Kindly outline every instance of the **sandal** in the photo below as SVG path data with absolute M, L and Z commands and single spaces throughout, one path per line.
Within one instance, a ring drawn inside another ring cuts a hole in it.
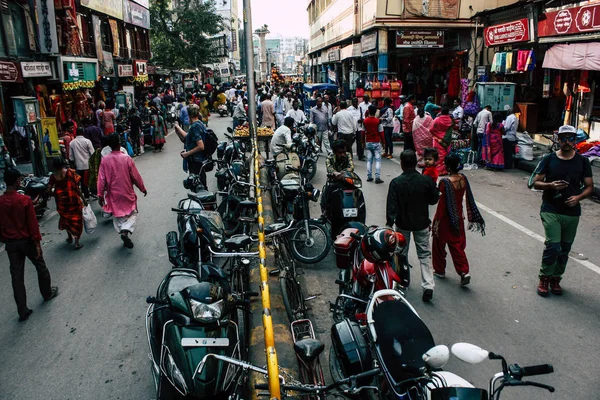
M 66 243 L 71 244 L 73 243 L 73 239 L 72 237 L 68 237 L 66 240 Z
M 83 247 L 85 246 L 81 244 L 77 245 L 73 248 L 76 250 L 78 250 L 82 248 Z

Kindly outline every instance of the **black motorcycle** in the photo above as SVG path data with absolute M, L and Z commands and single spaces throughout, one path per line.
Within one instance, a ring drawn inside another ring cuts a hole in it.
M 49 196 L 47 190 L 49 180 L 49 176 L 37 177 L 32 175 L 22 178 L 20 187 L 17 189 L 18 193 L 31 197 L 36 215 L 38 219 L 42 218 L 47 209 Z
M 328 175 L 328 181 L 323 191 L 328 193 L 327 201 L 325 205 L 327 218 L 331 226 L 331 235 L 333 239 L 344 229 L 349 222 L 360 222 L 364 224 L 366 220 L 366 205 L 362 191 L 362 182 L 359 176 L 353 172 L 343 172 L 340 176 Z

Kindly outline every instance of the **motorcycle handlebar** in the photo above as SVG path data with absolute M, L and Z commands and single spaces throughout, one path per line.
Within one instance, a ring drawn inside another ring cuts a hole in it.
M 362 240 L 362 236 L 357 234 L 353 232 L 351 232 L 350 235 L 353 238 L 358 240 Z
M 312 393 L 321 392 L 326 393 L 343 385 L 351 383 L 354 383 L 359 380 L 375 376 L 380 374 L 380 369 L 377 368 L 372 370 L 367 371 L 354 375 L 333 383 L 327 386 L 309 385 L 305 386 L 287 385 L 282 385 L 281 388 L 285 391 L 294 391 L 308 393 Z M 255 384 L 255 389 L 263 390 L 268 389 L 268 384 L 260 383 L 262 384 Z
M 519 372 L 521 377 L 540 375 L 549 374 L 554 372 L 553 366 L 550 364 L 540 364 L 542 365 L 537 365 L 531 366 L 521 367 Z

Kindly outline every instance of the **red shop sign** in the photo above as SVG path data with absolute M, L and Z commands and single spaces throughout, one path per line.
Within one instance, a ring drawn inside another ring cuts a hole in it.
M 22 83 L 23 81 L 20 65 L 18 63 L 2 61 L 0 64 L 0 81 L 3 82 Z
M 590 5 L 566 8 L 558 11 L 546 12 L 546 19 L 538 22 L 538 33 L 539 37 L 543 37 L 593 32 L 600 31 L 600 3 Z
M 525 18 L 519 20 L 497 25 L 486 27 L 484 30 L 484 36 L 485 44 L 487 47 L 498 45 L 521 42 L 525 42 L 530 40 L 529 19 Z

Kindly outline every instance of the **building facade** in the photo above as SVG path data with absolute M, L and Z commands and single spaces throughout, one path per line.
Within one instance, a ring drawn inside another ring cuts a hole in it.
M 444 83 L 446 73 L 452 70 L 452 75 L 461 78 L 473 78 L 477 45 L 476 22 L 470 18 L 479 11 L 516 2 L 507 0 L 469 2 L 457 0 L 407 0 L 395 2 L 387 0 L 311 0 L 307 7 L 310 30 L 308 65 L 312 82 L 327 82 L 339 84 L 347 95 L 353 91 L 357 79 L 401 80 L 404 85 L 403 93 L 409 93 L 442 96 L 444 90 L 454 93 L 456 79 L 452 78 L 452 84 Z
M 238 15 L 238 0 L 215 0 L 214 3 L 217 14 L 221 15 L 223 18 L 223 27 L 224 29 L 222 33 L 226 38 L 226 44 L 228 51 L 228 58 L 225 58 L 221 61 L 230 65 L 231 74 L 235 75 L 239 74 L 241 69 L 241 55 L 239 43 L 239 34 L 242 23 Z

